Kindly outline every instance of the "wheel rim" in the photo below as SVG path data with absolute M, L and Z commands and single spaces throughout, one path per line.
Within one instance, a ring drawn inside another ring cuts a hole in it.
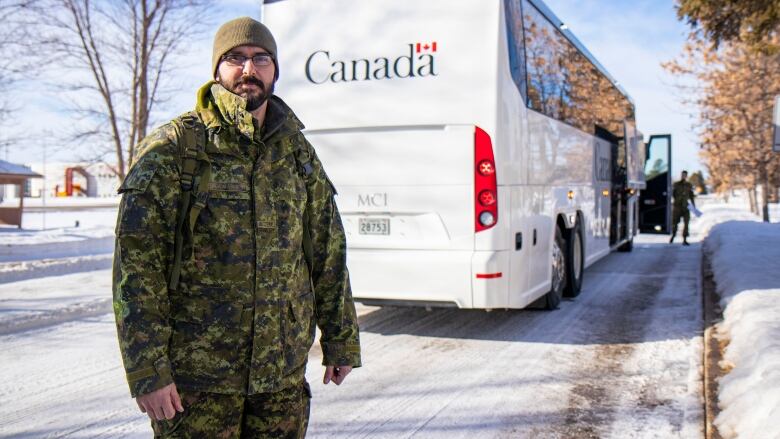
M 552 290 L 556 292 L 562 291 L 564 279 L 565 279 L 565 262 L 563 253 L 556 239 L 553 244 L 552 255 Z
M 574 264 L 573 270 L 575 279 L 579 279 L 581 275 L 582 269 L 582 243 L 580 234 L 575 234 L 574 245 L 573 265 Z

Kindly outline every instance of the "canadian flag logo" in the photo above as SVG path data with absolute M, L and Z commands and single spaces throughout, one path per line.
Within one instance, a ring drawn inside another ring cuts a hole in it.
M 429 43 L 422 43 L 420 42 L 416 43 L 416 53 L 426 52 L 430 51 L 431 52 L 436 52 L 437 50 L 437 42 L 433 41 L 435 42 Z

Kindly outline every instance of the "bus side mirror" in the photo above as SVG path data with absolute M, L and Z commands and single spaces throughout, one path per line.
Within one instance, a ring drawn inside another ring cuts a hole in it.
M 773 146 L 772 150 L 775 152 L 780 152 L 780 94 L 775 99 L 773 114 Z

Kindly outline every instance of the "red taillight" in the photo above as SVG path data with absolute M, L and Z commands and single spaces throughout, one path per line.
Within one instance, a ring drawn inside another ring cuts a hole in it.
M 478 127 L 475 127 L 475 153 L 474 157 L 475 169 L 474 201 L 475 211 L 475 231 L 478 232 L 491 228 L 497 223 L 498 215 L 497 183 L 495 163 L 491 138 L 485 131 Z
M 478 165 L 477 169 L 479 174 L 483 176 L 489 176 L 495 174 L 495 169 L 493 161 L 483 160 Z
M 479 201 L 481 205 L 486 207 L 494 205 L 496 202 L 496 195 L 492 191 L 488 190 L 482 190 L 479 195 Z

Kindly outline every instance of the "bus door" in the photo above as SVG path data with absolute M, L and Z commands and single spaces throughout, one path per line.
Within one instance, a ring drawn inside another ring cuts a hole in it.
M 595 128 L 595 136 L 607 142 L 611 150 L 610 182 L 610 200 L 609 213 L 610 221 L 609 240 L 610 246 L 615 246 L 625 239 L 627 226 L 626 205 L 627 171 L 627 163 L 626 145 L 623 138 L 615 136 L 604 128 L 597 126 Z
M 671 230 L 671 149 L 672 145 L 671 135 L 651 135 L 646 145 L 646 155 L 645 170 L 646 188 L 640 193 L 639 222 L 639 229 L 643 233 L 669 234 Z

